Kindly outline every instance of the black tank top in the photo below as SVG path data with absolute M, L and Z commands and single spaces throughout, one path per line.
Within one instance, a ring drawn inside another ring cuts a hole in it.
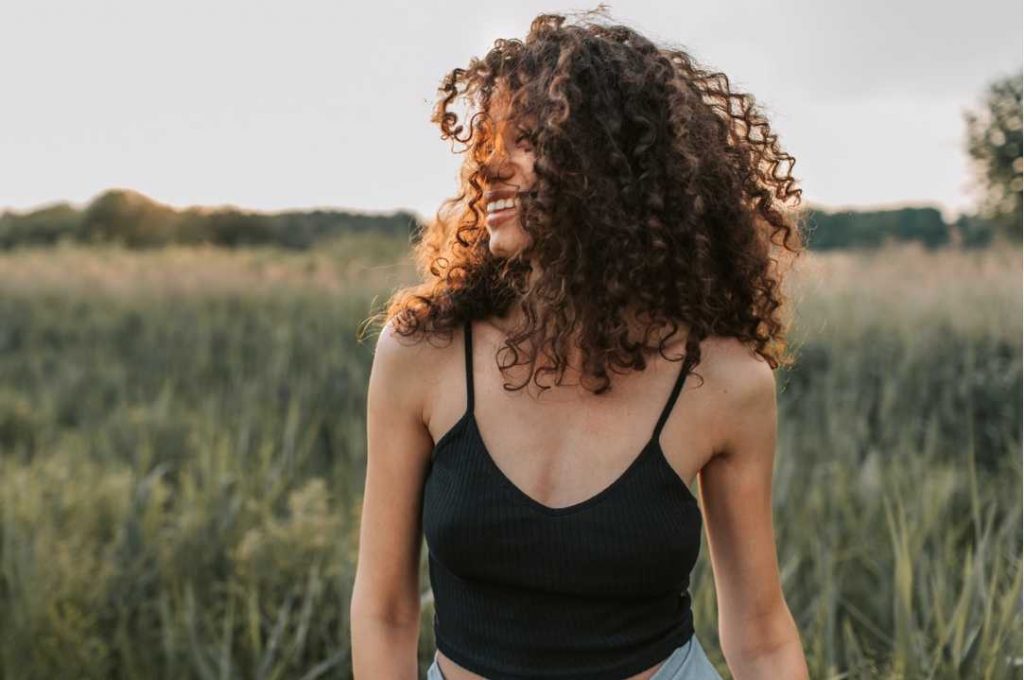
M 665 458 L 658 438 L 687 377 L 689 365 L 685 361 L 650 438 L 623 474 L 596 495 L 567 507 L 553 508 L 536 501 L 516 486 L 498 467 L 484 445 L 473 412 L 472 327 L 465 322 L 466 413 L 435 444 L 424 487 L 422 518 L 435 611 L 433 623 L 436 647 L 457 664 L 491 680 L 621 680 L 660 663 L 694 634 L 688 579 L 699 553 L 702 516 L 696 499 Z

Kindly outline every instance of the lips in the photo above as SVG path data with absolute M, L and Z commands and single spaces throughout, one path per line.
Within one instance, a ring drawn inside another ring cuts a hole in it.
M 489 227 L 494 227 L 506 221 L 516 214 L 519 209 L 515 206 L 503 209 L 487 213 L 486 222 Z
M 497 200 L 508 198 L 512 198 L 516 196 L 518 192 L 513 189 L 502 189 L 500 190 L 493 190 L 485 192 L 482 197 L 485 204 Z

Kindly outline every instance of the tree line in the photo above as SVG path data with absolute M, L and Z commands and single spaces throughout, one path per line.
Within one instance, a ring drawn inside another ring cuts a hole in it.
M 149 248 L 175 244 L 188 245 L 206 244 L 225 247 L 268 245 L 298 250 L 312 248 L 320 241 L 353 232 L 373 232 L 393 236 L 412 237 L 420 225 L 416 215 L 405 210 L 378 216 L 338 210 L 286 211 L 273 213 L 245 211 L 232 207 L 175 209 L 128 189 L 113 189 L 102 193 L 82 209 L 63 202 L 24 212 L 8 211 L 0 214 L 0 248 L 9 249 L 24 245 L 53 245 L 65 241 L 88 244 L 115 243 L 132 248 Z M 977 215 L 963 215 L 948 224 L 936 207 L 906 207 L 897 209 L 866 211 L 860 210 L 831 211 L 821 208 L 805 208 L 799 220 L 812 250 L 879 247 L 889 242 L 917 241 L 930 248 L 952 245 L 967 247 L 985 246 L 1005 231 L 1007 236 L 1020 235 L 1020 230 L 1006 230 L 1002 221 Z
M 99 195 L 82 208 L 63 202 L 24 212 L 6 211 L 0 214 L 0 248 L 9 249 L 22 245 L 54 245 L 63 241 L 88 244 L 115 243 L 132 248 L 151 248 L 175 244 L 188 245 L 204 244 L 227 247 L 258 245 L 271 245 L 297 250 L 308 249 L 322 240 L 352 232 L 373 232 L 391 235 L 409 235 L 417 218 L 413 213 L 404 211 L 383 215 L 371 215 L 339 210 L 284 211 L 275 213 L 246 211 L 231 207 L 217 208 L 195 207 L 179 209 L 157 202 L 138 192 L 126 189 L 111 189 Z

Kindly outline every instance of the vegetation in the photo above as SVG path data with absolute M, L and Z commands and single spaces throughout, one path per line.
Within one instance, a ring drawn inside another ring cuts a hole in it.
M 59 244 L 65 242 L 96 245 L 113 244 L 135 249 L 149 249 L 166 246 L 203 244 L 227 247 L 278 246 L 293 250 L 309 250 L 341 235 L 377 233 L 389 236 L 413 237 L 420 222 L 414 214 L 401 211 L 381 217 L 340 211 L 295 211 L 276 213 L 243 212 L 233 208 L 189 208 L 181 211 L 158 203 L 137 192 L 117 189 L 102 193 L 81 210 L 63 202 L 23 212 L 9 211 L 0 214 L 0 249 Z M 996 231 L 1005 227 L 1003 218 L 964 214 L 948 224 L 936 207 L 911 207 L 886 210 L 831 211 L 822 207 L 806 208 L 810 249 L 873 249 L 889 243 L 917 242 L 932 248 L 954 243 L 969 247 L 988 245 Z
M 272 213 L 245 211 L 232 207 L 211 208 L 195 207 L 179 210 L 157 202 L 136 191 L 125 189 L 112 189 L 98 195 L 81 211 L 67 203 L 58 203 L 25 212 L 7 211 L 0 213 L 0 248 L 8 249 L 20 246 L 54 245 L 63 242 L 94 244 L 115 244 L 138 249 L 177 245 L 205 244 L 228 247 L 271 245 L 294 250 L 308 249 L 324 240 L 348 234 L 374 233 L 389 236 L 411 236 L 416 224 L 416 217 L 409 212 L 397 211 L 388 215 L 371 215 L 335 210 L 291 211 Z
M 385 238 L 354 234 L 307 251 L 177 247 L 142 252 L 117 246 L 25 248 L 0 259 L 0 678 L 349 678 L 348 596 L 354 568 L 365 456 L 365 390 L 373 343 L 356 341 L 359 324 L 392 286 L 411 277 L 405 236 Z M 861 252 L 810 253 L 793 285 L 800 363 L 778 374 L 780 418 L 774 500 L 783 587 L 801 631 L 813 678 L 1010 678 L 1021 674 L 1021 251 L 1005 247 L 966 251 L 908 245 Z M 726 678 L 715 629 L 715 599 L 705 544 L 692 582 L 698 633 Z M 424 553 L 421 671 L 432 655 L 431 607 Z
M 991 224 L 994 235 L 1017 242 L 1021 241 L 1024 198 L 1024 159 L 1022 155 L 1022 94 L 1024 73 L 1019 69 L 1014 73 L 994 80 L 987 88 L 980 110 L 966 112 L 967 132 L 967 150 L 975 169 L 975 185 L 981 195 L 979 205 L 978 216 Z
M 881 211 L 838 211 L 808 210 L 808 247 L 815 250 L 855 249 L 876 248 L 891 243 L 917 242 L 931 249 L 949 244 L 954 240 L 956 225 L 947 225 L 937 207 L 915 208 L 910 207 Z

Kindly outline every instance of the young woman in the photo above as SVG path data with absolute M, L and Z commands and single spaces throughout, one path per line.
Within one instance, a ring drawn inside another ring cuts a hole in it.
M 415 245 L 426 282 L 393 298 L 377 346 L 369 384 L 367 473 L 351 619 L 354 673 L 357 680 L 416 678 L 420 611 L 420 539 L 426 537 L 437 649 L 427 675 L 433 680 L 506 679 L 615 680 L 719 679 L 695 635 L 688 581 L 706 528 L 718 606 L 718 628 L 723 654 L 734 678 L 807 678 L 801 641 L 780 587 L 772 519 L 771 491 L 776 429 L 774 368 L 785 362 L 779 262 L 802 251 L 800 229 L 785 203 L 801 198 L 788 171 L 776 172 L 787 156 L 748 96 L 730 91 L 725 75 L 700 69 L 684 51 L 659 47 L 627 27 L 541 14 L 524 41 L 498 40 L 488 54 L 446 77 L 434 116 L 445 137 L 468 144 L 460 196 L 448 201 Z M 448 106 L 460 95 L 477 106 L 467 134 Z M 688 487 L 698 478 L 700 502 Z

